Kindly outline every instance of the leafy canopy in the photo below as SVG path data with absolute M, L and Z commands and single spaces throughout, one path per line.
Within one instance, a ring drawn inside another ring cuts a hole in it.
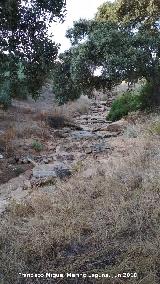
M 107 2 L 100 6 L 96 15 L 95 19 L 89 21 L 81 19 L 74 23 L 73 27 L 67 31 L 66 36 L 70 39 L 72 46 L 68 52 L 70 59 L 68 66 L 68 73 L 72 81 L 72 86 L 76 86 L 76 90 L 78 90 L 80 95 L 82 92 L 91 93 L 94 88 L 105 90 L 105 88 L 110 88 L 124 80 L 130 82 L 134 82 L 139 79 L 144 78 L 154 86 L 153 96 L 155 101 L 159 101 L 158 96 L 159 96 L 160 68 L 160 28 L 157 22 L 160 15 L 160 10 L 156 7 L 159 7 L 156 1 L 136 1 L 118 0 L 112 3 Z M 73 98 L 74 92 L 66 81 L 66 88 Z M 95 70 L 101 70 L 100 76 L 95 76 Z M 61 78 L 61 73 L 59 72 L 57 77 Z M 57 97 L 59 91 L 57 87 Z M 60 95 L 63 97 L 63 91 Z M 131 21 L 128 20 L 130 16 Z
M 104 2 L 101 6 L 100 5 L 96 14 L 96 20 L 110 21 L 114 22 L 118 22 L 118 3 L 117 1 L 113 2 L 107 1 L 108 2 Z
M 10 98 L 17 95 L 31 94 L 34 98 L 37 96 L 39 89 L 43 83 L 58 53 L 58 45 L 56 45 L 48 35 L 48 28 L 51 22 L 58 19 L 62 21 L 65 13 L 65 0 L 52 0 L 48 1 L 42 0 L 0 0 L 0 29 L 1 33 L 0 48 L 0 58 L 1 62 L 0 69 L 0 100 L 2 104 L 6 97 Z
M 136 26 L 145 25 L 147 28 L 152 27 L 157 27 L 159 26 L 160 14 L 160 1 L 158 0 L 119 0 L 119 8 L 117 12 L 119 18 L 125 22 L 130 23 Z

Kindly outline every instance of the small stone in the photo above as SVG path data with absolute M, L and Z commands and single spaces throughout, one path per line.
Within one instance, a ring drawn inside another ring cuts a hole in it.
M 104 134 L 103 138 L 107 138 L 116 137 L 122 133 L 120 132 L 110 132 L 105 134 Z
M 14 158 L 12 157 L 11 156 L 8 160 L 8 164 L 9 163 L 13 165 L 17 163 L 16 162 Z
M 103 143 L 99 143 L 97 144 L 91 145 L 92 151 L 94 153 L 100 153 L 107 150 L 110 150 L 112 148 L 110 146 Z
M 91 154 L 92 153 L 92 149 L 89 148 L 85 150 L 86 155 L 87 154 Z
M 72 174 L 71 173 L 70 169 L 66 167 L 62 164 L 63 165 L 58 165 L 55 167 L 55 171 L 58 178 L 59 177 L 61 179 L 66 178 L 64 177 L 68 177 Z
M 60 152 L 62 153 L 58 153 L 56 156 L 57 160 L 64 161 L 65 160 L 69 161 L 73 161 L 74 159 L 74 155 L 67 152 Z
M 0 155 L 0 159 L 3 159 L 4 157 L 1 153 Z
M 23 189 L 24 190 L 32 189 L 31 188 L 32 186 L 30 181 L 26 180 L 25 182 L 24 180 Z
M 23 150 L 27 151 L 29 147 L 28 146 L 24 146 L 23 149 Z
M 48 159 L 43 159 L 43 163 L 48 164 L 49 163 Z
M 14 158 L 16 163 L 18 163 L 20 161 L 20 157 L 19 156 L 15 156 Z
M 9 205 L 9 201 L 6 199 L 0 199 L 0 214 L 1 214 L 5 212 L 8 205 Z
M 97 169 L 95 168 L 89 168 L 85 170 L 82 174 L 83 177 L 89 179 L 87 178 L 91 178 L 97 175 Z
M 56 153 L 60 153 L 65 151 L 65 147 L 62 145 L 58 145 L 56 148 Z

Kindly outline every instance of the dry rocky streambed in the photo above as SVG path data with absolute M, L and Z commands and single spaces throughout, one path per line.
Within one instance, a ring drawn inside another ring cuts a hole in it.
M 95 170 L 93 167 L 93 161 L 99 159 L 99 162 L 106 162 L 106 158 L 113 152 L 114 148 L 112 145 L 111 141 L 121 134 L 126 124 L 123 120 L 117 123 L 112 123 L 106 120 L 106 115 L 109 110 L 109 107 L 106 101 L 97 101 L 93 100 L 90 105 L 89 113 L 84 115 L 76 115 L 73 124 L 60 126 L 55 128 L 52 124 L 52 119 L 48 120 L 49 128 L 49 136 L 45 143 L 45 150 L 37 154 L 28 150 L 29 145 L 27 144 L 30 140 L 25 139 L 21 145 L 20 139 L 15 143 L 16 151 L 11 152 L 8 160 L 2 152 L 0 156 L 1 173 L 0 192 L 0 213 L 3 214 L 12 200 L 19 202 L 31 197 L 34 190 L 45 192 L 53 192 L 56 179 L 68 179 L 72 174 L 76 172 L 78 168 L 84 161 L 88 161 L 88 167 L 84 174 L 86 177 L 95 174 Z M 4 167 L 7 159 L 7 171 L 2 172 Z M 12 173 L 11 169 L 16 171 L 15 177 Z M 20 113 L 23 114 L 23 108 Z M 46 127 L 44 123 L 44 128 Z

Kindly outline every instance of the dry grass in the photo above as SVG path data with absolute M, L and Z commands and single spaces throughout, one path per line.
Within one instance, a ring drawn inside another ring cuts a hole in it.
M 62 106 L 54 106 L 52 111 L 50 110 L 46 110 L 42 111 L 34 109 L 28 107 L 22 109 L 17 107 L 14 109 L 5 113 L 6 112 L 0 112 L 0 122 L 5 130 L 5 134 L 0 136 L 1 145 L 5 148 L 5 152 L 11 149 L 15 139 L 38 138 L 45 139 L 49 138 L 49 130 L 45 119 L 49 116 L 56 117 L 57 121 L 61 120 L 66 121 L 72 121 L 75 114 L 83 114 L 89 112 L 90 100 L 85 96 L 81 96 L 78 100 L 74 101 Z
M 81 97 L 75 101 L 73 102 L 71 102 L 66 105 L 66 109 L 70 115 L 74 115 L 75 113 L 82 114 L 80 115 L 85 114 L 89 112 L 89 108 L 91 104 L 91 103 L 87 96 L 81 95 Z
M 44 114 L 41 114 L 37 115 L 37 113 L 33 112 L 29 112 L 25 113 L 22 111 L 18 109 L 12 109 L 7 112 L 3 114 L 0 114 L 0 128 L 4 129 L 3 130 L 0 134 L 0 145 L 3 151 L 7 154 L 11 153 L 12 155 L 14 150 L 18 150 L 19 149 L 15 149 L 16 142 L 20 139 L 40 139 L 44 140 L 49 138 L 50 136 L 49 130 L 45 122 L 44 118 Z
M 104 283 L 158 284 L 160 279 L 158 269 L 159 265 L 160 231 L 159 223 L 160 213 L 160 181 L 159 177 L 160 169 L 160 144 L 150 137 L 146 143 L 141 142 L 138 149 L 132 149 L 127 157 L 117 158 L 111 156 L 105 164 L 96 165 L 99 169 L 99 174 L 89 179 L 85 179 L 80 171 L 67 182 L 57 182 L 52 199 L 50 195 L 34 192 L 29 200 L 20 204 L 11 204 L 7 215 L 1 222 L 0 238 L 1 242 L 0 251 L 0 267 L 1 273 L 4 277 L 5 284 L 13 283 L 24 283 L 23 279 L 18 279 L 18 273 L 56 271 L 57 273 L 68 272 L 110 273 L 115 274 L 125 272 L 138 272 L 138 279 L 121 279 Z M 27 283 L 45 283 L 43 282 L 35 282 L 35 279 L 30 278 Z M 94 282 L 89 280 L 85 283 L 95 283 Z
M 13 155 L 13 150 L 19 150 L 15 148 L 16 146 L 16 142 L 20 139 L 30 139 L 28 138 L 36 139 L 38 138 L 43 140 L 48 138 L 49 136 L 49 131 L 46 125 L 45 126 L 40 123 L 42 122 L 36 122 L 31 119 L 33 118 L 29 118 L 22 121 L 18 121 L 9 122 L 7 127 L 4 131 L 4 133 L 0 135 L 0 145 L 6 155 L 11 154 Z
M 54 107 L 53 112 L 57 113 L 57 114 L 62 116 L 62 115 L 68 118 L 74 117 L 75 115 L 80 114 L 85 114 L 89 112 L 89 108 L 91 104 L 91 103 L 87 96 L 83 96 L 83 94 L 80 98 L 72 102 L 68 102 L 68 103 L 61 106 Z
M 83 96 L 83 94 L 80 98 L 75 101 L 71 102 L 69 102 L 61 106 L 54 106 L 53 110 L 50 113 L 50 115 L 55 116 L 63 117 L 67 119 L 71 119 L 73 118 L 75 114 L 84 114 L 89 112 L 89 108 L 91 103 L 87 96 Z
M 14 126 L 10 125 L 0 136 L 0 144 L 1 150 L 2 148 L 6 155 L 7 155 L 11 152 L 13 151 L 14 147 L 13 140 L 15 139 L 16 135 L 16 130 Z
M 112 91 L 108 91 L 106 90 L 104 94 L 103 92 L 94 90 L 94 97 L 98 100 L 103 101 L 107 101 L 108 99 L 109 98 L 113 96 L 114 95 Z
M 52 111 L 47 112 L 43 112 L 37 113 L 35 117 L 37 119 L 35 120 L 47 121 L 50 127 L 57 128 L 61 128 L 66 127 L 74 123 L 74 120 L 75 116 L 85 114 L 89 112 L 89 108 L 91 103 L 87 96 L 82 96 L 77 100 L 72 102 L 68 102 L 68 103 L 61 106 L 59 106 L 55 105 Z
M 128 125 L 124 133 L 125 136 L 129 138 L 143 137 L 141 136 L 146 137 L 146 138 L 152 136 L 150 137 L 159 136 L 160 134 L 160 117 L 159 110 L 157 113 L 147 114 L 145 116 L 143 112 L 140 112 L 130 113 L 127 118 L 128 124 Z

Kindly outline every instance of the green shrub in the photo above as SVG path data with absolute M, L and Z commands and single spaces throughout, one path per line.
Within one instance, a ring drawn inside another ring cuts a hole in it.
M 39 152 L 43 150 L 43 146 L 40 142 L 36 141 L 34 141 L 33 140 L 32 147 L 35 151 Z
M 159 100 L 158 98 L 160 95 L 159 93 L 155 91 L 155 87 L 153 83 L 151 82 L 146 82 L 141 88 L 138 92 L 134 91 L 129 91 L 125 92 L 122 96 L 118 97 L 113 103 L 107 119 L 114 121 L 118 120 L 125 116 L 130 112 L 140 110 L 150 110 L 155 106 L 156 106 Z
M 151 108 L 154 104 L 154 95 L 153 97 L 154 92 L 154 88 L 152 83 L 147 82 L 146 84 L 141 87 L 140 92 L 140 93 L 141 109 L 143 110 Z
M 118 120 L 127 115 L 128 115 L 129 112 L 135 111 L 139 109 L 140 109 L 141 105 L 140 99 L 140 95 L 139 94 L 135 92 L 128 91 L 121 96 L 116 99 L 113 103 L 111 109 L 107 118 L 108 119 L 112 121 L 114 121 Z
M 10 106 L 11 102 L 10 89 L 10 84 L 9 80 L 5 80 L 4 82 L 1 82 L 0 87 L 0 105 L 4 108 L 2 109 L 6 109 Z

